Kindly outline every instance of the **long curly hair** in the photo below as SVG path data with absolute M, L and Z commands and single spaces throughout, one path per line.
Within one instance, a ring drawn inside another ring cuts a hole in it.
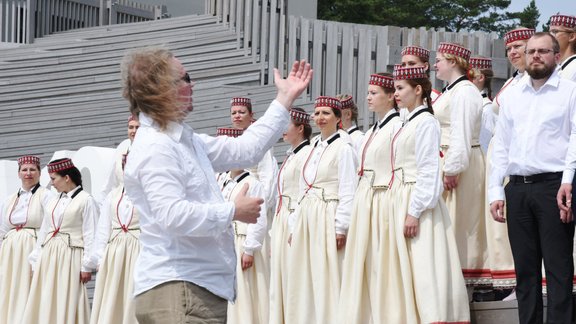
M 174 62 L 174 56 L 168 49 L 161 47 L 148 47 L 133 50 L 127 53 L 122 60 L 121 66 L 123 85 L 123 95 L 129 102 L 129 109 L 131 114 L 136 115 L 141 111 L 151 117 L 163 131 L 167 126 L 170 121 L 176 122 L 183 119 L 183 114 L 179 108 L 178 91 L 178 85 L 181 81 L 179 76 L 180 72 L 177 66 Z

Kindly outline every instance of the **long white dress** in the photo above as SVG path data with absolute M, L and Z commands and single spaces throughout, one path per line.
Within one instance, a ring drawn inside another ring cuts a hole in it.
M 48 202 L 53 198 L 53 194 L 42 186 L 38 185 L 28 191 L 21 189 L 16 193 L 9 197 L 0 210 L 0 318 L 0 323 L 19 323 L 24 311 L 30 290 L 31 280 L 31 268 L 28 261 L 28 257 L 35 247 L 37 234 L 39 232 Z
M 289 237 L 288 220 L 289 215 L 295 210 L 297 204 L 299 188 L 299 181 L 303 165 L 311 149 L 310 142 L 305 140 L 295 148 L 288 151 L 288 155 L 279 170 L 277 183 L 278 201 L 276 209 L 276 214 L 274 218 L 270 233 L 271 239 L 271 249 L 270 266 L 271 270 L 270 279 L 270 324 L 286 324 L 285 317 L 284 305 L 286 298 L 286 292 L 288 284 L 287 279 L 287 261 L 289 248 L 288 241 Z
M 470 317 L 467 295 L 464 278 L 462 274 L 451 221 L 445 204 L 440 195 L 442 188 L 439 153 L 440 133 L 438 122 L 425 106 L 420 106 L 410 114 L 402 129 L 398 133 L 393 143 L 394 175 L 385 204 L 388 208 L 390 226 L 394 228 L 391 234 L 395 239 L 381 244 L 380 248 L 389 250 L 391 257 L 380 261 L 379 265 L 388 276 L 383 276 L 374 284 L 384 286 L 386 290 L 385 301 L 382 305 L 381 318 L 375 318 L 374 323 L 469 323 Z M 404 238 L 404 227 L 407 214 L 419 218 L 419 228 L 417 236 L 412 238 Z M 398 278 L 398 267 L 401 274 Z
M 292 324 L 335 323 L 340 292 L 342 262 L 344 255 L 344 249 L 336 250 L 336 234 L 346 234 L 349 225 L 353 199 L 356 186 L 354 151 L 351 143 L 341 138 L 338 131 L 328 138 L 315 144 L 304 165 L 300 182 L 299 205 L 289 219 L 289 225 L 292 235 L 291 245 L 288 258 L 288 288 L 285 306 L 286 322 Z
M 71 323 L 82 324 L 89 323 L 90 310 L 87 293 L 86 286 L 80 282 L 80 272 L 90 272 L 92 268 L 89 258 L 92 247 L 98 211 L 96 202 L 89 194 L 78 187 L 67 194 L 62 193 L 49 204 L 48 214 L 44 219 L 35 249 L 31 254 L 29 259 L 34 272 L 31 285 L 30 295 L 27 301 L 22 322 L 26 324 L 49 323 Z
M 485 190 L 486 206 L 486 217 L 485 215 L 487 244 L 486 248 L 487 258 L 487 265 L 490 272 L 491 282 L 492 287 L 496 289 L 503 289 L 514 288 L 516 285 L 516 279 L 514 263 L 508 236 L 507 224 L 496 222 L 491 215 L 489 208 L 488 193 L 488 188 L 487 184 L 490 167 L 490 157 L 492 150 L 491 141 L 487 150 L 486 165 L 486 186 Z M 525 73 L 515 73 L 511 78 L 507 80 L 501 89 L 496 95 L 492 103 L 492 111 L 494 115 L 495 121 L 497 121 L 499 110 L 499 99 L 503 96 L 505 96 L 506 90 L 514 86 L 523 77 L 528 75 Z
M 236 269 L 237 287 L 237 297 L 235 302 L 228 305 L 227 318 L 227 324 L 242 324 L 246 323 L 259 324 L 268 324 L 269 314 L 269 261 L 263 246 L 264 239 L 267 231 L 266 203 L 261 206 L 260 216 L 255 224 L 248 224 L 238 221 L 233 221 L 234 234 L 234 242 L 237 259 Z M 234 201 L 244 186 L 249 185 L 248 196 L 264 198 L 265 192 L 260 182 L 247 171 L 225 182 L 222 192 L 226 200 Z M 253 265 L 249 268 L 242 271 L 241 260 L 243 254 L 248 254 L 254 256 Z
M 434 113 L 440 122 L 442 134 L 441 139 L 443 175 L 458 176 L 458 187 L 449 191 L 445 191 L 443 195 L 451 217 L 463 272 L 468 286 L 483 286 L 491 284 L 490 274 L 487 266 L 486 245 L 485 213 L 485 158 L 479 144 L 479 135 L 481 126 L 482 110 L 482 98 L 476 86 L 467 80 L 466 76 L 462 76 L 447 87 L 433 104 Z
M 389 249 L 381 249 L 380 245 L 387 246 L 389 240 L 394 239 L 394 235 L 389 232 L 395 229 L 389 222 L 387 206 L 384 204 L 392 174 L 391 154 L 391 144 L 394 136 L 402 124 L 399 113 L 393 110 L 367 131 L 359 151 L 360 165 L 358 169 L 359 183 L 355 193 L 351 219 L 347 240 L 342 276 L 342 284 L 338 312 L 338 323 L 380 323 L 374 320 L 383 318 L 384 305 L 389 302 L 385 297 L 386 286 L 377 284 L 382 278 L 390 275 L 390 269 L 377 267 L 381 260 L 387 264 L 394 254 L 390 254 Z M 397 270 L 394 278 L 401 278 Z
M 140 231 L 138 214 L 130 200 L 126 197 L 123 186 L 119 186 L 109 193 L 102 206 L 101 214 L 99 219 L 91 262 L 98 265 L 98 273 L 92 307 L 90 322 L 94 324 L 103 323 L 110 323 L 137 324 L 133 301 L 133 272 L 135 263 L 140 251 L 139 240 Z

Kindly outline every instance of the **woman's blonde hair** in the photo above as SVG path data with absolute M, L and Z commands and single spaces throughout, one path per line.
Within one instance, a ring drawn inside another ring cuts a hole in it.
M 178 122 L 182 117 L 182 113 L 179 108 L 178 83 L 181 82 L 179 76 L 180 72 L 174 62 L 174 56 L 168 49 L 161 47 L 148 47 L 138 49 L 131 51 L 125 55 L 121 64 L 122 77 L 123 81 L 123 96 L 130 102 L 129 110 L 134 116 L 140 111 L 150 116 L 159 126 L 163 131 L 167 126 L 170 121 Z
M 447 53 L 442 53 L 445 59 L 451 61 L 455 62 L 457 66 L 462 74 L 467 74 L 469 70 L 470 66 L 468 61 L 462 57 Z

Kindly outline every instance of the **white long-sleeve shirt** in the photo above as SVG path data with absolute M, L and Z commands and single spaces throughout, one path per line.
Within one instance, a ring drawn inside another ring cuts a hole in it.
M 19 189 L 19 196 L 16 204 L 13 208 L 11 215 L 4 215 L 5 209 L 9 207 L 6 205 L 0 204 L 0 245 L 1 247 L 4 236 L 16 225 L 25 224 L 28 220 L 28 210 L 33 193 L 33 188 L 27 191 L 23 188 Z M 42 199 L 41 204 L 44 210 L 46 209 L 50 200 L 54 198 L 54 194 L 50 190 L 45 190 Z
M 243 245 L 244 253 L 253 256 L 254 251 L 261 250 L 267 230 L 267 210 L 266 201 L 261 205 L 260 214 L 256 223 L 247 225 L 247 231 L 246 238 Z M 226 182 L 226 183 L 222 189 L 222 193 L 227 201 L 233 201 L 235 197 L 232 196 L 235 189 L 241 189 L 237 186 L 243 186 L 244 180 L 245 177 L 249 175 L 249 172 L 244 172 Z M 249 182 L 249 187 L 247 195 L 250 197 L 258 197 L 265 200 L 265 192 L 261 183 L 254 178 L 254 181 Z
M 140 236 L 141 250 L 134 273 L 134 290 L 137 295 L 165 282 L 177 280 L 191 282 L 207 289 L 218 296 L 231 300 L 235 300 L 235 275 L 236 259 L 233 242 L 232 220 L 234 213 L 234 203 L 225 201 L 214 176 L 215 172 L 251 167 L 261 160 L 264 154 L 280 137 L 289 123 L 289 112 L 279 102 L 273 101 L 265 115 L 252 125 L 238 138 L 209 136 L 196 134 L 187 124 L 170 122 L 164 131 L 146 114 L 140 114 L 141 126 L 135 139 L 125 169 L 125 182 L 126 192 L 136 207 L 140 217 Z
M 576 83 L 560 78 L 556 70 L 538 91 L 533 88 L 531 78 L 522 78 L 518 84 L 507 91 L 506 95 L 500 99 L 500 113 L 496 127 L 491 160 L 491 169 L 489 181 L 489 203 L 505 199 L 503 184 L 504 178 L 509 175 L 519 175 L 526 176 L 549 172 L 563 172 L 562 183 L 572 183 L 576 166 Z
M 53 211 L 49 210 L 46 212 L 51 213 L 43 218 L 43 222 L 37 238 L 37 242 L 35 248 L 28 259 L 34 271 L 36 270 L 39 256 L 47 235 L 52 227 L 52 221 L 55 224 L 62 224 L 64 213 L 68 205 L 72 202 L 72 198 L 76 192 L 81 188 L 78 186 L 67 193 L 62 193 L 52 199 L 59 199 Z M 98 206 L 96 201 L 91 197 L 87 201 L 83 210 L 82 219 L 83 255 L 81 269 L 82 272 L 91 272 L 94 268 L 90 259 L 92 251 L 98 214 Z
M 440 158 L 439 154 L 441 130 L 438 120 L 432 115 L 424 113 L 416 117 L 421 119 L 415 131 L 415 155 L 417 170 L 416 182 L 411 194 L 408 212 L 411 216 L 418 218 L 426 210 L 434 208 L 437 204 L 443 189 L 443 183 L 440 171 Z M 428 108 L 425 106 L 416 107 L 407 117 L 407 123 L 411 123 L 410 118 L 419 111 Z
M 481 91 L 483 99 L 482 118 L 482 122 L 479 137 L 479 141 L 482 149 L 485 154 L 487 154 L 489 144 L 492 139 L 497 117 L 492 106 L 492 101 L 488 98 L 485 90 Z

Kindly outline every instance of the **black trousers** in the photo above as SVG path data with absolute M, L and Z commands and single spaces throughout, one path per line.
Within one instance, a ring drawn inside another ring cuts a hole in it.
M 561 180 L 553 180 L 527 184 L 510 182 L 505 189 L 507 209 L 507 216 L 508 232 L 514 261 L 517 280 L 516 294 L 518 301 L 519 320 L 521 324 L 543 323 L 542 280 L 541 263 L 543 259 L 546 273 L 547 293 L 547 323 L 572 323 L 573 315 L 572 290 L 574 270 L 573 259 L 573 247 L 574 223 L 561 223 L 556 198 Z

